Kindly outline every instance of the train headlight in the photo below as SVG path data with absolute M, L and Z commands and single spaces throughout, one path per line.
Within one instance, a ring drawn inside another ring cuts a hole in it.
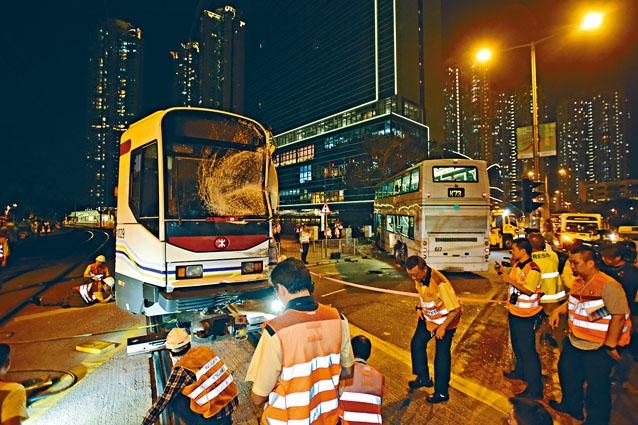
M 242 262 L 241 265 L 241 273 L 242 275 L 246 274 L 261 273 L 263 272 L 263 262 L 261 261 L 250 261 L 246 262 Z
M 176 266 L 176 275 L 177 279 L 186 279 L 199 278 L 203 277 L 203 265 L 187 265 L 183 266 Z
M 285 306 L 282 301 L 277 298 L 272 301 L 271 302 L 270 307 L 271 311 L 278 314 L 284 310 Z

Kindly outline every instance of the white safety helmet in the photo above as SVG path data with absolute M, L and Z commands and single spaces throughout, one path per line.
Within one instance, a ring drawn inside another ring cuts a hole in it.
M 166 340 L 166 348 L 170 350 L 174 350 L 180 348 L 189 344 L 191 340 L 189 335 L 187 331 L 183 328 L 173 328 L 168 334 Z
M 95 260 L 95 261 L 103 263 L 107 262 L 106 261 L 106 259 L 104 255 L 98 255 Z
M 109 276 L 103 279 L 103 283 L 107 285 L 111 288 L 113 288 L 115 283 L 115 279 L 113 277 Z

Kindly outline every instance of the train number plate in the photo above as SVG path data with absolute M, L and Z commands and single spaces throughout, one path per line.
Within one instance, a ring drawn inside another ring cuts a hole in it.
M 464 188 L 448 188 L 448 197 L 456 198 L 460 198 L 465 196 L 465 192 Z

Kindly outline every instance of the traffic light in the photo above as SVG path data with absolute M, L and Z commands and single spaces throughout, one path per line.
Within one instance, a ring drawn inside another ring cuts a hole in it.
M 521 179 L 521 187 L 522 209 L 526 214 L 531 213 L 543 205 L 542 201 L 537 203 L 536 198 L 544 193 L 536 190 L 535 189 L 543 185 L 543 182 L 533 181 L 527 178 Z

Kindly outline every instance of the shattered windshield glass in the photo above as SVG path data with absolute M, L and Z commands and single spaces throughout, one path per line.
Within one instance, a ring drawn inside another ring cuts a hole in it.
M 165 170 L 167 218 L 182 219 L 193 219 L 211 217 L 262 217 L 267 215 L 267 205 L 264 193 L 265 165 L 267 156 L 264 133 L 251 121 L 232 119 L 222 115 L 214 115 L 212 120 L 208 114 L 200 118 L 188 119 L 179 116 L 165 123 L 164 146 L 166 163 Z

